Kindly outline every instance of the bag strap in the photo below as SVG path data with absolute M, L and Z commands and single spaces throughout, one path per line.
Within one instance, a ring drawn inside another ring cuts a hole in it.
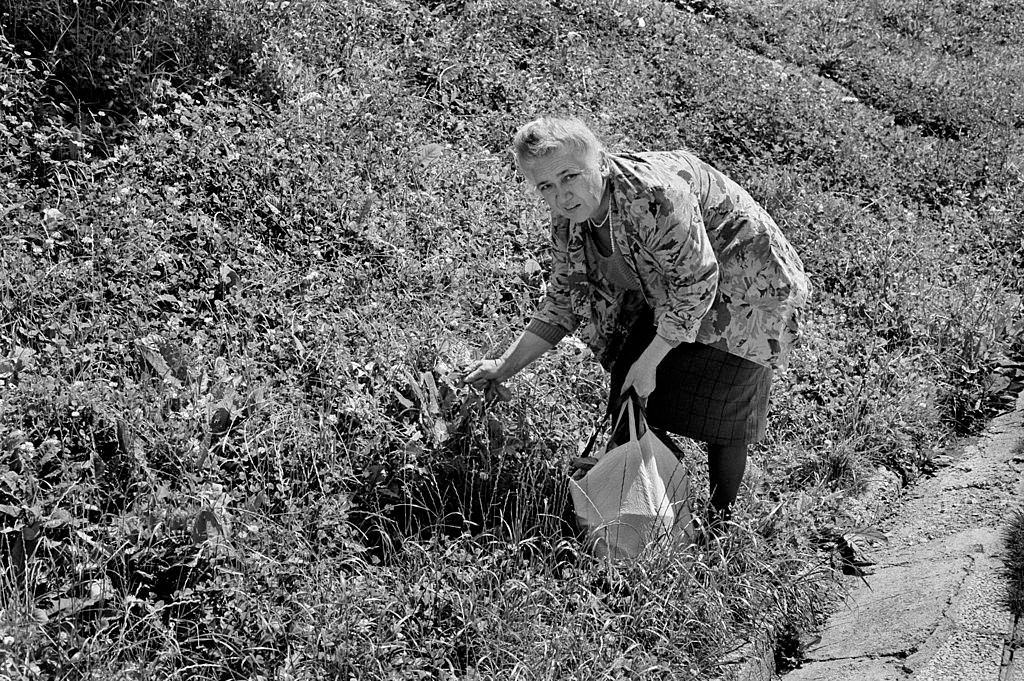
M 631 442 L 635 442 L 639 439 L 638 434 L 638 424 L 637 419 L 638 415 L 635 411 L 635 407 L 640 406 L 634 404 L 639 400 L 629 399 L 626 403 L 626 407 L 628 411 L 630 439 Z
M 646 411 L 639 397 L 633 388 L 629 388 L 621 397 L 617 407 L 619 413 L 612 428 L 611 435 L 612 440 L 618 431 L 624 414 L 628 414 L 629 420 L 629 434 L 632 439 L 637 439 L 646 429 Z M 585 448 L 577 459 L 585 459 L 590 457 L 599 436 L 604 430 L 605 425 L 611 416 L 611 411 L 607 411 L 594 429 Z
M 602 418 L 600 422 L 595 426 L 593 431 L 583 452 L 579 458 L 589 458 L 596 443 L 599 434 L 604 430 L 605 424 L 608 421 L 610 414 L 606 413 Z
M 632 387 L 623 393 L 617 406 L 618 414 L 611 432 L 611 437 L 609 441 L 609 446 L 617 441 L 617 437 L 621 433 L 635 440 L 647 430 L 647 424 L 646 411 L 639 397 Z M 622 421 L 624 416 L 628 417 L 628 430 L 622 429 Z
M 609 414 L 617 412 L 621 410 L 625 402 L 630 399 L 634 401 L 636 410 L 640 412 L 646 422 L 646 413 L 645 400 L 642 400 L 636 392 L 634 387 L 631 386 L 620 394 L 617 400 L 610 404 L 608 411 Z

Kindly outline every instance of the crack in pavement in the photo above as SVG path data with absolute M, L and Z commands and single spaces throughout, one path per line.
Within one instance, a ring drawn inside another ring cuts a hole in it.
M 1017 667 L 1018 653 L 1024 653 L 1024 618 L 1019 614 L 1013 616 L 1013 625 L 1010 634 L 1004 639 L 1001 657 L 999 681 L 1013 681 Z
M 893 652 L 888 652 L 868 653 L 857 655 L 840 656 L 816 658 L 808 662 L 811 664 L 863 660 L 906 660 L 918 651 L 920 647 L 914 646 L 909 649 Z
M 951 591 L 935 625 L 927 634 L 922 642 L 916 646 L 913 653 L 907 654 L 903 668 L 908 673 L 912 673 L 927 662 L 927 658 L 931 657 L 959 628 L 957 620 L 949 613 L 956 606 L 958 598 L 963 590 L 968 580 L 973 574 L 978 562 L 973 554 L 964 554 L 969 561 L 962 569 L 962 576 Z M 926 658 L 917 660 L 913 657 Z

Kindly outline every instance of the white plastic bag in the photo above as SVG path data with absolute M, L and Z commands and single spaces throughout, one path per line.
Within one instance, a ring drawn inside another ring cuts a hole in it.
M 665 443 L 647 427 L 643 412 L 635 395 L 629 395 L 621 408 L 613 433 L 618 432 L 623 418 L 628 418 L 630 439 L 623 444 L 612 447 L 612 440 L 596 463 L 581 479 L 570 479 L 570 489 L 578 521 L 587 532 L 595 555 L 620 560 L 635 559 L 645 547 L 655 544 L 684 544 L 689 540 L 692 529 L 691 521 L 689 473 Z

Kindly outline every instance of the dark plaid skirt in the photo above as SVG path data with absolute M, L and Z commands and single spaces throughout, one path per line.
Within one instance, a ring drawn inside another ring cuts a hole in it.
M 648 399 L 646 411 L 650 426 L 704 442 L 721 445 L 751 444 L 760 441 L 765 435 L 772 372 L 770 368 L 710 346 L 698 343 L 684 343 L 673 349 L 658 366 L 656 390 Z M 611 388 L 609 398 L 609 411 L 617 406 L 622 384 L 629 369 L 650 343 L 656 332 L 652 314 L 644 314 L 634 325 L 611 368 Z

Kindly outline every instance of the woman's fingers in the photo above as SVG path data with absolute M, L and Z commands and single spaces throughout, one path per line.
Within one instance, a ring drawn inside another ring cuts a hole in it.
M 638 360 L 628 371 L 623 383 L 620 394 L 624 394 L 631 386 L 640 399 L 645 402 L 650 395 L 656 389 L 656 367 L 654 371 L 647 366 L 643 364 L 642 360 Z
M 511 400 L 511 394 L 507 388 L 501 384 L 502 377 L 501 372 L 503 360 L 476 360 L 466 367 L 467 372 L 462 380 L 463 384 L 484 392 L 485 401 L 491 403 L 498 401 L 507 401 Z
M 465 373 L 462 379 L 462 383 L 473 385 L 481 380 L 481 371 L 482 361 L 477 360 L 468 364 L 465 368 Z
M 485 387 L 487 383 L 497 380 L 501 363 L 496 360 L 476 360 L 467 366 L 465 376 L 462 380 L 463 384 L 469 384 L 476 388 L 481 389 Z

